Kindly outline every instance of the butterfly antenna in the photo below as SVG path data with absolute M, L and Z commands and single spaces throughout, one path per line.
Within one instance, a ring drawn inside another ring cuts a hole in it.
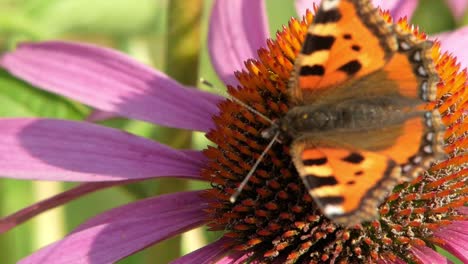
M 257 115 L 268 122 L 273 125 L 275 125 L 273 121 L 269 118 L 264 115 L 255 109 L 250 106 L 246 104 L 240 100 L 231 95 L 227 94 L 227 95 L 231 100 L 244 107 L 253 113 Z M 205 78 L 200 78 L 200 82 L 205 85 L 211 88 L 213 88 L 219 90 L 221 90 L 216 87 L 210 82 L 204 79 Z
M 241 183 L 237 188 L 234 194 L 231 195 L 230 200 L 231 203 L 235 203 L 235 202 L 243 189 L 247 183 L 266 154 L 271 148 L 276 140 L 277 140 L 281 132 L 277 132 L 273 137 L 267 146 L 256 161 L 244 179 Z

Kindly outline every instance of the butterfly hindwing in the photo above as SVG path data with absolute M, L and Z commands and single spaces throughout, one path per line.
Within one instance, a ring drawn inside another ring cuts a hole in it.
M 436 88 L 439 78 L 435 68 L 431 54 L 433 43 L 422 38 L 418 38 L 412 34 L 403 32 L 402 30 L 396 27 L 395 29 L 398 45 L 398 50 L 384 67 L 382 72 L 385 73 L 386 79 L 392 82 L 394 87 L 398 90 L 401 95 L 410 98 L 418 98 L 427 102 L 436 100 Z
M 327 217 L 340 224 L 351 225 L 373 219 L 377 216 L 377 208 L 390 189 L 389 186 L 393 186 L 394 180 L 400 174 L 400 169 L 395 162 L 384 155 L 367 151 L 328 147 L 308 147 L 304 144 L 298 143 L 293 146 L 294 162 L 303 181 L 310 194 Z M 373 177 L 376 175 L 384 175 L 384 177 Z
M 442 124 L 440 114 L 436 111 L 428 112 L 421 116 L 416 116 L 406 120 L 404 123 L 400 124 L 398 129 L 401 133 L 394 139 L 393 143 L 385 147 L 375 148 L 375 152 L 392 158 L 402 169 L 402 180 L 412 180 L 421 173 L 429 168 L 432 162 L 445 156 L 445 153 L 443 148 L 445 127 Z M 377 139 L 382 137 L 378 135 L 383 131 L 376 131 L 373 136 Z
M 416 114 L 402 121 L 397 121 L 384 127 L 375 126 L 368 129 L 333 130 L 310 133 L 294 141 L 291 153 L 298 172 L 309 192 L 326 216 L 340 224 L 350 225 L 373 219 L 377 216 L 377 208 L 393 187 L 399 182 L 411 180 L 430 167 L 432 161 L 444 155 L 443 144 L 444 127 L 438 125 L 440 121 L 440 117 L 437 112 Z M 388 119 L 395 119 L 389 114 Z

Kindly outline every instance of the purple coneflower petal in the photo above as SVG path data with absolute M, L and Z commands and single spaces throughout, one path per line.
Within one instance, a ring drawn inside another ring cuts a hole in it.
M 305 14 L 307 9 L 313 11 L 313 8 L 314 4 L 318 6 L 320 4 L 321 0 L 295 0 L 295 5 L 297 14 L 298 14 L 301 16 Z
M 31 43 L 20 45 L 15 51 L 5 54 L 0 60 L 0 66 L 6 69 L 15 76 L 43 89 L 72 98 L 95 108 L 122 116 L 147 121 L 161 125 L 180 128 L 207 131 L 213 126 L 211 117 L 218 112 L 217 103 L 221 100 L 218 96 L 194 89 L 184 87 L 164 74 L 136 62 L 125 55 L 111 50 L 84 44 L 76 44 L 64 42 L 45 42 L 35 44 Z
M 374 0 L 373 3 L 375 6 L 379 6 L 383 10 L 389 10 L 392 16 L 397 19 L 401 17 L 405 17 L 411 18 L 412 15 L 418 4 L 418 0 Z M 312 10 L 313 4 L 319 5 L 322 0 L 296 0 L 296 9 L 299 15 L 304 15 L 306 9 Z
M 234 264 L 247 263 L 247 260 L 250 255 L 251 257 L 251 253 L 239 252 L 230 252 L 232 253 L 226 256 L 225 256 L 217 261 L 216 264 Z M 248 262 L 249 263 L 258 263 L 258 261 L 254 259 L 250 262 Z
M 81 182 L 130 180 L 172 175 L 201 180 L 200 171 L 205 165 L 206 160 L 201 154 L 194 151 L 179 151 L 150 140 L 143 138 L 118 130 L 88 123 L 49 119 L 22 118 L 18 119 L 6 119 L 0 120 L 0 130 L 3 134 L 0 138 L 0 176 L 22 179 L 35 179 L 61 181 L 76 181 Z
M 97 183 L 87 183 L 81 184 L 66 191 L 60 193 L 24 208 L 8 216 L 4 217 L 0 219 L 0 234 L 4 233 L 26 221 L 50 209 L 60 206 L 80 197 L 93 192 L 124 183 L 122 182 L 99 182 Z
M 105 120 L 113 118 L 118 117 L 118 115 L 114 113 L 100 110 L 94 110 L 86 117 L 86 121 L 92 122 L 96 122 Z
M 225 247 L 226 243 L 229 243 L 229 239 L 223 237 L 215 242 L 208 245 L 190 253 L 171 262 L 171 264 L 185 264 L 189 263 L 200 264 L 206 264 L 215 263 L 215 261 L 219 264 L 218 260 L 227 253 L 229 249 Z
M 266 44 L 265 39 L 269 38 L 269 33 L 265 7 L 265 1 L 261 0 L 256 1 L 246 0 L 227 1 L 225 0 L 216 0 L 213 6 L 210 21 L 208 36 L 208 46 L 214 68 L 222 80 L 227 84 L 235 86 L 238 82 L 233 73 L 243 68 L 243 62 L 248 59 L 257 58 L 257 50 Z
M 457 57 L 458 62 L 460 62 L 462 68 L 468 68 L 468 54 L 466 51 L 466 45 L 468 42 L 468 25 L 457 30 L 450 32 L 445 32 L 431 37 L 431 39 L 438 39 L 441 43 L 441 47 L 442 51 L 450 51 L 453 55 Z
M 398 19 L 403 17 L 407 17 L 409 19 L 411 18 L 413 14 L 417 7 L 419 1 L 417 0 L 374 0 L 373 3 L 377 6 L 378 6 L 383 10 L 389 10 L 393 18 Z
M 404 260 L 398 259 L 397 259 L 394 261 L 386 259 L 387 260 L 380 260 L 379 259 L 378 264 L 406 264 L 406 262 L 402 261 Z
M 457 208 L 457 212 L 458 211 L 463 214 L 466 215 L 468 215 L 468 206 L 462 206 L 464 207 Z
M 468 263 L 468 221 L 456 221 L 450 225 L 442 228 L 433 234 L 439 238 L 443 240 L 446 244 L 442 246 L 445 249 L 458 258 L 464 263 Z
M 246 263 L 259 264 L 259 261 L 255 260 L 255 259 L 250 262 L 248 262 L 248 259 L 249 255 L 247 254 L 242 254 L 244 255 L 237 254 L 239 255 L 232 255 L 220 261 L 221 264 L 241 264 Z M 231 260 L 230 262 L 228 261 Z
M 441 264 L 450 263 L 449 260 L 444 257 L 432 249 L 428 247 L 424 246 L 416 246 L 418 247 L 413 247 L 412 246 L 411 251 L 414 255 L 416 257 L 424 264 L 436 264 L 434 263 Z
M 54 243 L 38 251 L 18 263 L 24 264 L 31 263 L 112 263 L 160 241 L 181 233 L 203 224 L 206 216 L 203 210 L 206 209 L 206 201 L 200 197 L 200 192 L 185 192 L 159 196 L 143 200 L 114 209 L 100 215 L 88 221 L 62 240 Z
M 468 1 L 466 0 L 445 0 L 452 11 L 456 19 L 460 19 L 466 12 L 468 8 Z

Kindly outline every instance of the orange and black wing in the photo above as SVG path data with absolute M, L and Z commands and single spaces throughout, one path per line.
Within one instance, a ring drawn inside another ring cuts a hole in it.
M 337 89 L 340 84 L 365 76 L 382 68 L 397 49 L 397 42 L 393 28 L 390 24 L 383 20 L 378 10 L 373 7 L 368 0 L 323 0 L 321 5 L 305 37 L 305 41 L 301 50 L 297 57 L 290 90 L 291 97 L 299 102 L 305 101 L 310 102 L 318 99 L 329 89 Z
M 393 96 L 417 100 L 421 103 L 435 100 L 436 94 L 436 85 L 439 79 L 431 56 L 432 48 L 432 42 L 428 41 L 422 36 L 416 36 L 386 21 L 379 12 L 368 0 L 324 0 L 318 10 L 313 22 L 309 28 L 301 51 L 297 57 L 290 87 L 291 98 L 298 104 L 308 104 L 318 101 L 322 103 L 332 103 L 354 98 Z
M 342 149 L 344 148 L 322 147 L 307 148 L 302 145 L 295 145 L 298 155 L 294 157 L 294 163 L 304 183 L 310 194 L 321 209 L 324 215 L 339 224 L 350 226 L 377 218 L 377 207 L 389 190 L 389 186 L 394 186 L 394 179 L 400 175 L 400 169 L 395 162 L 383 155 L 369 151 Z
M 444 141 L 444 128 L 441 124 L 440 116 L 436 113 L 428 114 L 423 115 L 417 115 L 402 122 L 377 129 L 365 131 L 332 132 L 313 134 L 294 142 L 292 146 L 292 155 L 294 163 L 306 187 L 311 195 L 327 217 L 340 224 L 352 225 L 377 218 L 377 209 L 388 193 L 398 182 L 412 180 L 422 172 L 428 169 L 431 163 L 444 155 L 443 145 Z
M 435 64 L 432 58 L 432 51 L 433 43 L 427 40 L 422 36 L 418 37 L 409 32 L 405 32 L 399 27 L 395 27 L 396 37 L 397 35 L 398 50 L 384 67 L 380 74 L 375 74 L 376 76 L 383 75 L 376 80 L 384 80 L 383 86 L 389 86 L 393 87 L 394 91 L 398 91 L 398 94 L 407 98 L 419 99 L 425 102 L 435 101 L 437 85 L 439 81 L 439 76 L 435 68 Z

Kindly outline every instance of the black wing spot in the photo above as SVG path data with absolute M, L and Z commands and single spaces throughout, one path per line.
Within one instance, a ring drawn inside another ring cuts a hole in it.
M 318 199 L 320 203 L 325 204 L 342 204 L 344 201 L 344 197 L 342 196 L 328 196 L 326 197 L 319 197 Z
M 364 174 L 365 173 L 361 170 L 357 171 L 353 174 L 356 176 L 360 176 Z
M 352 45 L 352 47 L 351 48 L 355 51 L 360 51 L 361 49 L 362 48 L 358 45 Z
M 353 180 L 349 181 L 345 184 L 349 185 L 353 185 L 357 182 Z
M 325 68 L 321 65 L 315 65 L 313 66 L 303 66 L 300 68 L 300 72 L 299 75 L 304 76 L 314 75 L 323 76 L 325 72 Z
M 322 177 L 310 174 L 309 175 L 305 175 L 304 178 L 303 178 L 306 183 L 307 187 L 311 189 L 319 188 L 325 186 L 333 186 L 337 184 L 339 184 L 334 176 L 330 176 Z
M 304 54 L 309 55 L 316 51 L 323 50 L 327 50 L 331 49 L 332 46 L 335 41 L 335 37 L 331 36 L 321 36 L 310 34 L 306 34 L 306 39 L 301 52 Z
M 342 71 L 349 75 L 352 75 L 359 71 L 362 67 L 362 66 L 360 62 L 356 60 L 353 60 L 341 66 L 338 70 Z
M 320 10 L 315 17 L 312 23 L 319 24 L 334 23 L 340 20 L 342 16 L 338 9 L 333 9 L 326 11 Z
M 361 163 L 364 159 L 364 158 L 361 154 L 353 152 L 352 153 L 347 156 L 347 157 L 341 159 L 344 161 L 355 164 Z
M 350 34 L 343 34 L 343 38 L 347 40 L 351 40 L 352 39 L 352 35 Z
M 303 164 L 306 166 L 318 166 L 326 164 L 328 161 L 328 160 L 325 156 L 324 158 L 312 159 L 308 159 L 303 161 Z

